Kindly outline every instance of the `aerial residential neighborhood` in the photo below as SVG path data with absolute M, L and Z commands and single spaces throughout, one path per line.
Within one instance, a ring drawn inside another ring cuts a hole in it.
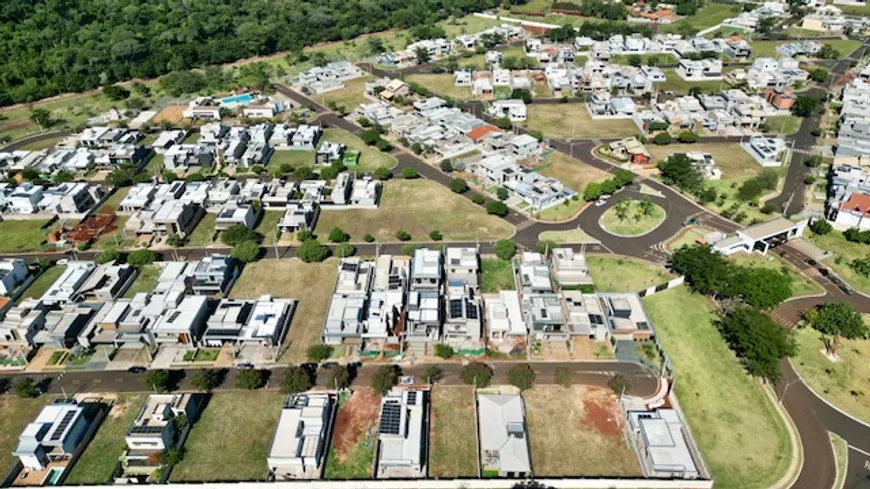
M 870 8 L 861 0 L 762 2 L 568 0 L 357 2 L 6 1 L 0 13 L 0 487 L 137 485 L 408 489 L 478 488 L 485 489 L 857 489 L 870 487 L 870 144 Z

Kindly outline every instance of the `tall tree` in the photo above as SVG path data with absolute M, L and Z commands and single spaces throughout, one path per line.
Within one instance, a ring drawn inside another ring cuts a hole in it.
M 828 302 L 813 310 L 807 311 L 805 318 L 811 326 L 825 336 L 824 341 L 826 350 L 830 356 L 835 356 L 843 339 L 862 339 L 867 338 L 870 332 L 861 315 L 855 311 L 849 303 L 843 302 Z
M 791 333 L 777 324 L 770 316 L 755 308 L 747 306 L 739 306 L 730 310 L 717 321 L 717 327 L 726 341 L 741 361 L 749 374 L 774 382 L 780 378 L 780 360 L 784 357 L 793 355 L 795 351 L 795 343 Z

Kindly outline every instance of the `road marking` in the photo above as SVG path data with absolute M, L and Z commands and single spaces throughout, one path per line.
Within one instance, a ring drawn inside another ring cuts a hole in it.
M 848 445 L 848 448 L 858 452 L 866 456 L 870 457 L 870 453 L 854 446 L 852 445 Z M 865 468 L 869 469 L 870 471 L 870 467 L 868 467 L 868 464 L 870 464 L 870 460 L 865 462 Z

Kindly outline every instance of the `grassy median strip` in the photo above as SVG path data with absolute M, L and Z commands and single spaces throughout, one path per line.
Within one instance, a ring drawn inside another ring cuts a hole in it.
M 756 379 L 747 376 L 739 362 L 717 331 L 713 321 L 716 317 L 707 298 L 691 293 L 686 287 L 679 287 L 642 299 L 659 338 L 674 365 L 676 394 L 718 489 L 759 489 L 769 487 L 785 473 L 789 466 L 793 449 L 784 422 Z

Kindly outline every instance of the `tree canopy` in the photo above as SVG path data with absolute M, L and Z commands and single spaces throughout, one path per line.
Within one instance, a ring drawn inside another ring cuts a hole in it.
M 717 321 L 717 326 L 723 337 L 741 361 L 749 374 L 771 381 L 777 381 L 781 376 L 779 360 L 784 357 L 793 355 L 795 351 L 795 342 L 789 331 L 781 327 L 768 315 L 755 308 L 747 306 L 738 306 L 728 312 Z
M 817 309 L 808 311 L 805 316 L 811 326 L 825 336 L 825 347 L 830 355 L 835 356 L 842 339 L 860 339 L 867 338 L 870 332 L 862 317 L 849 303 L 843 302 L 833 303 L 829 302 L 822 305 Z

